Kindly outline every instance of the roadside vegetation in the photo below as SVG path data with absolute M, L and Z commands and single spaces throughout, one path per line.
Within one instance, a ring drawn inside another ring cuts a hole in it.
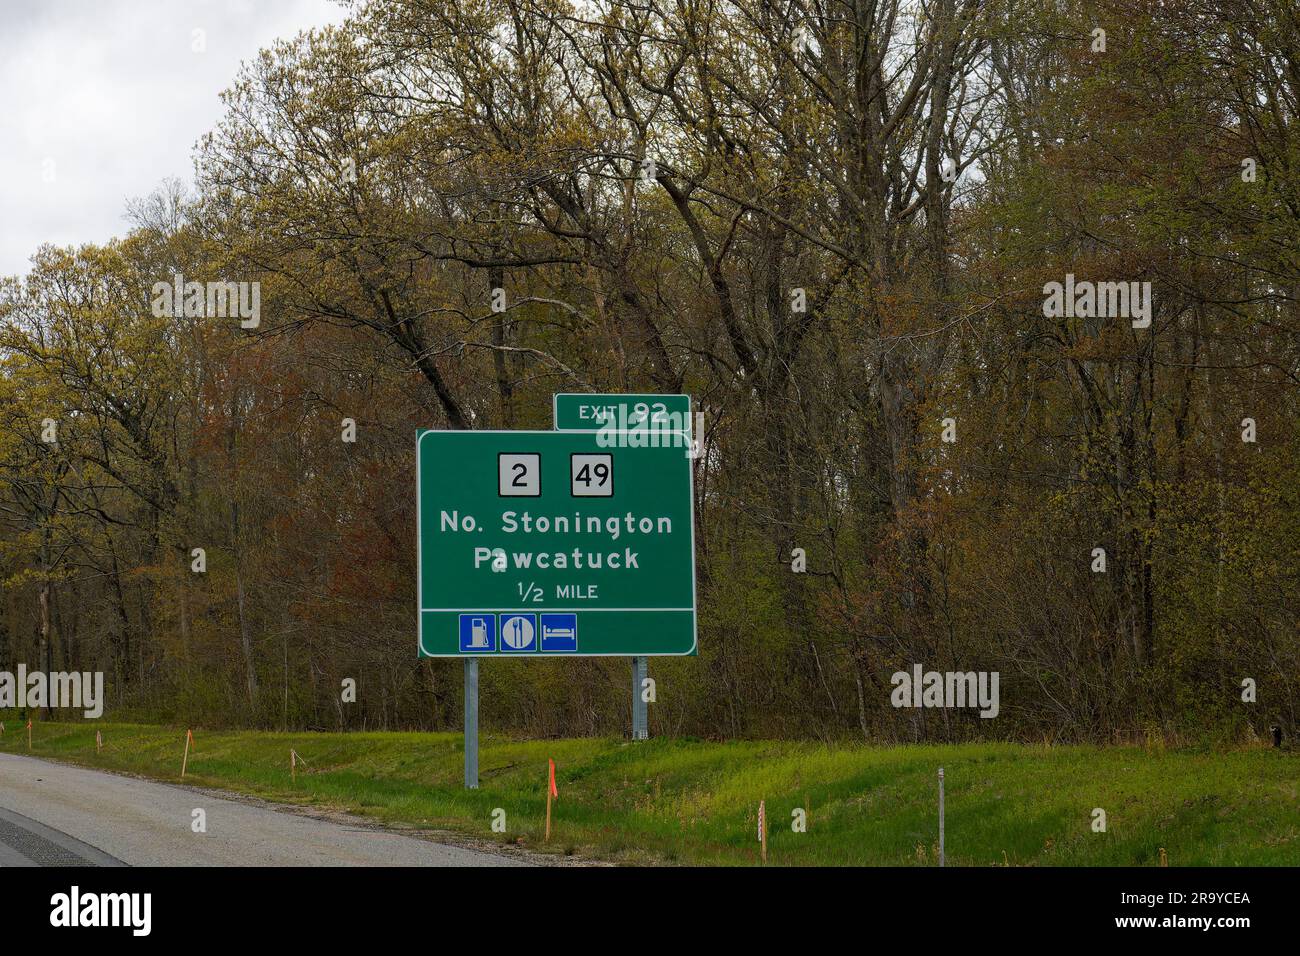
M 998 744 L 880 747 L 766 741 L 713 743 L 689 739 L 655 739 L 640 743 L 594 738 L 523 741 L 485 735 L 480 752 L 481 789 L 463 790 L 461 737 L 450 733 L 269 733 L 196 729 L 184 783 L 219 788 L 304 807 L 349 811 L 387 824 L 525 846 L 531 850 L 625 863 L 758 865 L 757 818 L 758 800 L 765 800 L 769 825 L 769 865 L 935 865 L 937 861 L 937 769 L 945 767 L 947 864 L 951 865 L 1160 866 L 1162 849 L 1169 865 L 1300 865 L 1299 776 L 1295 754 L 1263 747 L 1216 752 L 1186 749 Z M 179 783 L 186 729 L 140 724 L 33 722 L 31 755 Z M 554 806 L 552 840 L 543 843 L 547 758 L 556 760 L 559 797 Z M 28 754 L 26 730 L 10 715 L 0 745 L 4 752 Z M 506 832 L 493 834 L 490 822 L 497 807 L 505 812 Z M 796 807 L 807 811 L 807 832 L 792 832 Z M 1106 811 L 1106 832 L 1092 830 L 1095 808 Z M 306 761 L 291 780 L 290 749 Z M 96 753 L 95 731 L 103 734 L 103 752 Z

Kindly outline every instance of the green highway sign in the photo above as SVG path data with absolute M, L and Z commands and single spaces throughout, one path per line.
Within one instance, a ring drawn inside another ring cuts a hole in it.
M 691 428 L 690 399 L 687 395 L 558 393 L 553 396 L 553 428 L 557 431 L 584 431 L 610 427 L 622 430 L 641 429 L 685 431 L 689 434 Z
M 422 431 L 417 438 L 417 483 L 419 648 L 421 656 L 440 657 L 689 655 L 696 651 L 695 579 L 692 474 L 686 436 L 680 432 L 649 443 L 644 434 L 592 429 L 584 431 Z

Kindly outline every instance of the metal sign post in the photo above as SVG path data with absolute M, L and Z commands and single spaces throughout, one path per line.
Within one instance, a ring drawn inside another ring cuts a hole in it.
M 648 725 L 648 705 L 644 695 L 645 685 L 648 669 L 648 658 L 644 656 L 635 656 L 631 658 L 632 664 L 632 740 L 644 740 L 649 738 Z
M 477 789 L 479 784 L 478 775 L 478 707 L 479 703 L 478 684 L 478 658 L 471 657 L 464 660 L 464 785 L 466 789 Z

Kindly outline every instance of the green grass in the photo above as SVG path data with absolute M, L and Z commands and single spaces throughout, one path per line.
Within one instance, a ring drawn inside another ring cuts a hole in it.
M 210 732 L 197 728 L 185 782 L 228 789 L 286 803 L 352 811 L 386 823 L 444 830 L 538 849 L 630 863 L 757 864 L 756 817 L 759 798 L 767 800 L 770 865 L 934 865 L 937 849 L 937 767 L 946 768 L 946 854 L 950 865 L 1157 865 L 1163 847 L 1170 865 L 1295 865 L 1300 863 L 1300 822 L 1296 755 L 1264 748 L 1207 752 L 1004 744 L 886 747 L 778 742 L 710 743 L 664 738 L 635 744 L 609 739 L 522 741 L 486 736 L 480 749 L 481 790 L 463 791 L 461 738 L 456 734 Z M 176 782 L 180 774 L 184 729 L 150 725 L 36 722 L 32 755 Z M 559 793 L 551 843 L 542 843 L 547 757 L 557 760 Z M 0 751 L 27 753 L 26 735 L 19 720 L 9 718 Z M 791 811 L 798 806 L 808 810 L 808 832 L 791 832 Z M 289 748 L 308 760 L 294 784 L 289 777 Z M 507 833 L 490 832 L 493 809 L 505 809 Z M 1108 814 L 1105 834 L 1090 829 L 1095 806 Z M 104 734 L 105 752 L 95 753 L 95 730 Z

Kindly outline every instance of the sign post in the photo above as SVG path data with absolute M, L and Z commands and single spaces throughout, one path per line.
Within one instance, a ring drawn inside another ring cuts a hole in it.
M 465 751 L 464 766 L 464 785 L 466 789 L 477 789 L 479 784 L 478 773 L 478 658 L 468 657 L 464 662 L 464 747 Z
M 606 426 L 580 431 L 422 431 L 417 438 L 418 611 L 420 656 L 465 658 L 465 787 L 477 786 L 477 659 L 535 659 L 548 656 L 602 656 L 693 655 L 696 651 L 693 494 L 689 431 L 673 426 L 688 419 L 688 398 L 682 414 L 661 419 L 651 413 L 628 429 Z M 634 703 L 642 700 L 639 678 Z
M 648 739 L 648 705 L 644 695 L 648 666 L 648 659 L 644 656 L 633 656 L 632 664 L 632 740 L 643 740 Z

